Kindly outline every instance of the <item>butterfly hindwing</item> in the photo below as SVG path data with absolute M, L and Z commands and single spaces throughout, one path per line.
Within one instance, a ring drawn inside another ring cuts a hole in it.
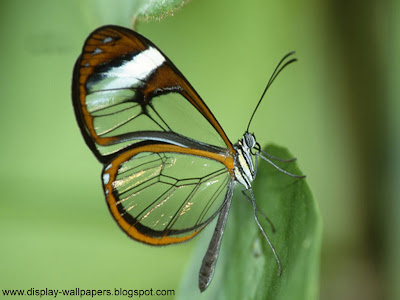
M 155 245 L 162 245 L 186 241 L 198 233 L 218 214 L 231 195 L 235 183 L 232 179 L 230 169 L 233 163 L 230 158 L 200 150 L 195 151 L 177 146 L 167 144 L 147 143 L 126 151 L 111 161 L 104 169 L 102 175 L 103 185 L 107 203 L 113 216 L 121 228 L 131 237 L 142 242 Z

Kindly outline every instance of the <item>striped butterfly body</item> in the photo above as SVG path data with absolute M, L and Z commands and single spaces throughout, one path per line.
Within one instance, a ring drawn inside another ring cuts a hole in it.
M 242 184 L 250 193 L 249 199 L 253 205 L 256 221 L 274 252 L 281 272 L 280 263 L 275 251 L 258 222 L 255 201 L 250 183 L 255 179 L 257 158 L 262 158 L 276 167 L 261 150 L 253 135 L 247 129 L 242 139 L 233 145 L 212 113 L 187 80 L 166 56 L 151 42 L 136 32 L 117 26 L 104 26 L 93 31 L 86 40 L 73 72 L 72 97 L 76 118 L 86 143 L 103 166 L 102 177 L 103 189 L 110 212 L 122 230 L 133 239 L 152 245 L 166 245 L 187 241 L 195 236 L 218 216 L 216 228 L 200 269 L 199 284 L 201 292 L 206 289 L 212 278 L 235 185 Z M 264 92 L 283 68 L 295 59 L 288 61 L 279 68 L 288 55 L 278 65 Z M 295 176 L 279 169 L 289 175 Z

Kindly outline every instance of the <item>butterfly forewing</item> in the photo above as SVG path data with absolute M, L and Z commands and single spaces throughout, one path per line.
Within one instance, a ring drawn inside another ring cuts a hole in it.
M 210 154 L 204 151 L 197 151 L 195 156 L 189 149 L 163 144 L 147 144 L 127 151 L 113 160 L 104 168 L 102 177 L 108 205 L 112 214 L 122 229 L 130 236 L 142 242 L 157 245 L 181 242 L 191 238 L 199 232 L 216 216 L 227 201 L 226 196 L 233 183 L 229 167 L 225 164 L 230 159 L 219 155 Z
M 124 149 L 137 142 L 149 140 L 156 140 L 179 145 L 185 144 L 187 140 L 195 140 L 199 144 L 208 144 L 233 151 L 232 146 L 222 129 L 210 111 L 188 82 L 167 57 L 153 44 L 145 38 L 130 30 L 115 26 L 105 26 L 94 31 L 87 39 L 84 45 L 82 53 L 75 64 L 73 83 L 73 100 L 77 118 L 86 141 L 94 153 L 101 161 L 106 162 L 106 157 Z

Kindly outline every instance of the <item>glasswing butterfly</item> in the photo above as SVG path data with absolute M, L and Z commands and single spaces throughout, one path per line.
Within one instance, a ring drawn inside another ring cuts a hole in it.
M 244 193 L 252 204 L 256 222 L 273 251 L 281 273 L 281 264 L 274 248 L 257 219 L 257 209 L 251 183 L 255 179 L 258 158 L 265 160 L 285 174 L 295 177 L 304 177 L 291 174 L 279 168 L 269 159 L 279 159 L 262 151 L 253 134 L 249 132 L 250 123 L 266 91 L 283 68 L 297 59 L 288 59 L 292 52 L 283 58 L 273 73 L 251 117 L 245 134 L 236 144 L 232 144 L 211 111 L 186 79 L 168 58 L 150 41 L 134 31 L 121 27 L 108 25 L 98 28 L 89 35 L 77 60 L 73 71 L 72 98 L 76 118 L 85 142 L 104 167 L 101 176 L 107 205 L 113 217 L 123 231 L 132 238 L 143 243 L 159 246 L 183 242 L 193 238 L 218 215 L 217 224 L 200 270 L 199 287 L 203 292 L 211 282 L 217 259 L 234 189 L 239 182 L 250 195 Z

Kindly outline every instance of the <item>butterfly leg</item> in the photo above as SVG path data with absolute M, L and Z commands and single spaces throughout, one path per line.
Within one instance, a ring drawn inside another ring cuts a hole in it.
M 294 157 L 290 159 L 285 159 L 279 158 L 268 153 L 261 150 L 259 150 L 263 155 L 267 156 L 271 159 L 283 162 L 291 162 L 297 160 L 297 159 L 298 158 Z
M 273 233 L 275 232 L 275 227 L 273 223 L 266 215 L 262 210 L 257 207 L 257 213 L 260 213 L 264 218 L 270 225 Z M 246 194 L 247 189 L 243 189 L 242 192 L 242 193 L 251 204 L 252 202 L 252 200 L 250 196 Z
M 274 167 L 279 171 L 289 176 L 296 178 L 304 178 L 307 176 L 303 175 L 296 175 L 291 173 L 284 170 L 278 166 L 273 162 L 269 159 L 258 152 L 257 151 L 256 156 L 258 156 L 262 159 L 270 164 Z M 265 153 L 264 151 L 263 153 Z
M 250 187 L 249 189 L 250 195 L 251 195 L 250 200 L 253 206 L 254 216 L 256 223 L 270 247 L 275 257 L 276 261 L 278 265 L 278 276 L 279 278 L 282 272 L 282 268 L 280 260 L 274 247 L 272 243 L 269 239 L 263 228 L 259 222 L 257 215 L 257 211 L 258 211 L 255 201 L 255 199 L 253 191 Z

